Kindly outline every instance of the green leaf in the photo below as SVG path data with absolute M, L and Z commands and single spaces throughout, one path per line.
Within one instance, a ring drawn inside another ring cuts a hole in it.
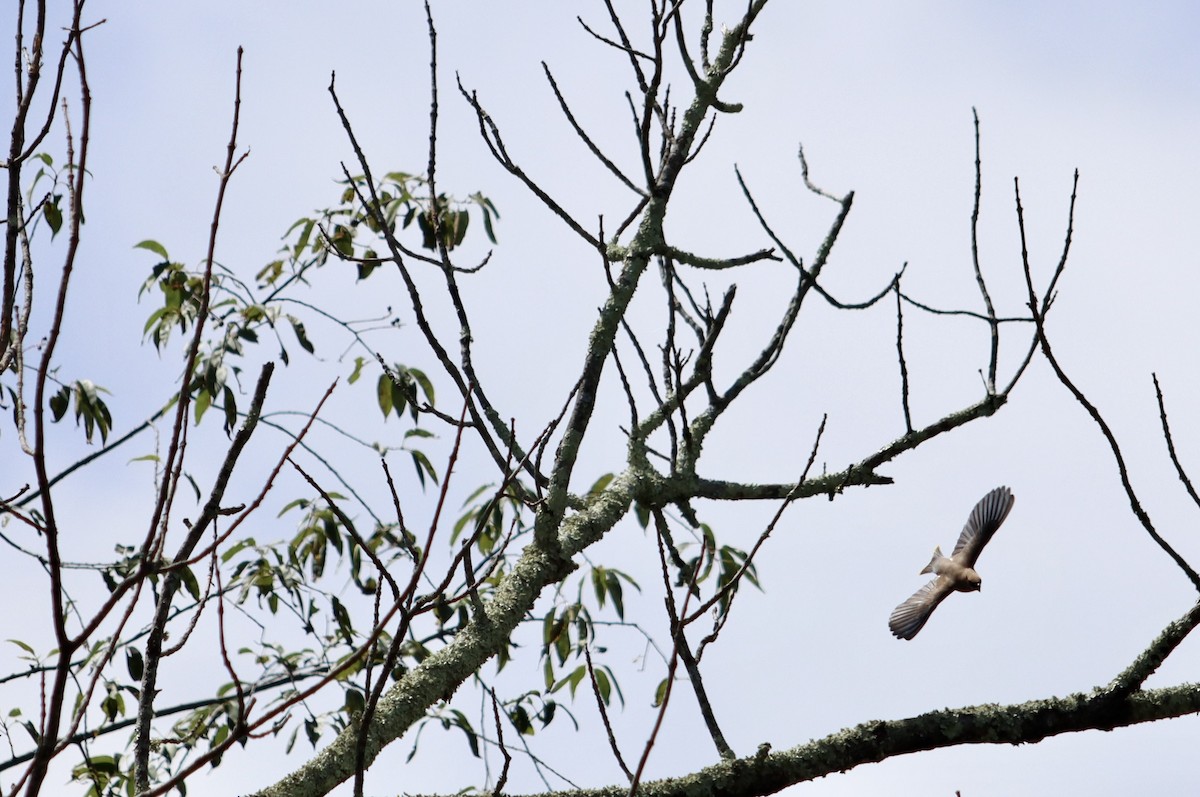
M 237 423 L 238 416 L 236 398 L 230 386 L 226 384 L 223 390 L 223 405 L 225 416 L 225 422 L 224 429 L 227 434 L 231 434 Z
M 303 324 L 297 319 L 289 315 L 288 319 L 299 342 L 302 348 L 311 354 L 314 353 L 314 347 L 308 338 Z
M 350 616 L 348 611 L 338 598 L 334 595 L 331 599 L 334 616 L 339 628 L 339 632 L 345 641 L 349 643 L 353 641 L 354 630 Z
M 431 462 L 425 454 L 418 450 L 411 450 L 411 454 L 418 476 L 423 488 L 425 481 L 425 473 L 427 473 L 434 484 L 438 484 L 438 477 L 435 469 Z
M 409 173 L 397 171 L 389 172 L 384 175 L 384 180 L 390 182 L 397 184 L 407 192 L 406 184 L 413 178 L 413 175 Z
M 385 373 L 379 377 L 377 384 L 377 396 L 378 402 L 385 419 L 391 412 L 393 407 L 392 396 L 393 383 L 388 375 Z
M 359 356 L 355 358 L 355 365 L 353 370 L 347 381 L 349 384 L 353 384 L 360 378 L 362 370 L 366 361 L 364 357 Z
M 560 665 L 564 664 L 570 652 L 570 634 L 565 632 L 559 635 L 556 641 L 556 652 L 559 657 L 559 661 Z
M 601 673 L 605 674 L 607 682 L 611 685 L 612 690 L 615 690 L 616 695 L 622 706 L 625 704 L 624 698 L 618 682 L 611 669 L 605 665 L 600 665 L 596 669 L 598 680 Z
M 473 502 L 489 490 L 496 486 L 492 483 L 486 483 L 475 489 L 464 501 L 462 505 L 464 507 Z
M 433 232 L 433 228 L 429 221 L 429 214 L 425 213 L 421 213 L 416 218 L 419 229 L 422 235 L 422 247 L 428 250 L 434 250 L 437 248 Z
M 183 566 L 178 568 L 180 579 L 190 596 L 195 600 L 199 600 L 200 596 L 200 591 L 198 582 L 192 570 L 188 566 Z
M 596 495 L 603 491 L 611 482 L 614 477 L 614 473 L 606 473 L 598 478 L 588 491 L 588 495 Z
M 185 471 L 183 475 L 193 490 L 195 500 L 199 503 L 201 496 L 201 491 L 194 477 L 189 473 Z
M 523 735 L 534 735 L 534 729 L 529 717 L 528 713 L 524 707 L 518 704 L 508 711 L 509 716 L 515 728 Z
M 450 619 L 455 613 L 455 609 L 446 602 L 444 596 L 439 594 L 435 600 L 433 610 L 439 625 L 445 625 L 446 621 Z
M 303 251 L 308 244 L 315 225 L 315 219 L 305 219 L 303 229 L 293 249 L 293 259 L 299 259 L 302 255 Z
M 260 270 L 255 276 L 256 281 L 265 285 L 273 284 L 283 273 L 284 262 L 281 260 L 276 260 L 269 263 Z
M 21 640 L 10 638 L 7 641 L 19 647 L 32 656 L 36 656 L 35 650 L 29 645 Z
M 144 669 L 144 663 L 141 651 L 134 647 L 130 647 L 126 649 L 126 665 L 131 678 L 135 681 L 141 681 Z
M 94 432 L 98 427 L 102 441 L 106 443 L 107 435 L 112 425 L 111 415 L 105 403 L 99 398 L 98 393 L 107 391 L 88 380 L 78 380 L 74 383 L 75 405 L 75 415 L 77 423 L 82 419 L 87 441 L 91 442 Z
M 62 224 L 62 214 L 58 204 L 62 196 L 56 194 L 52 198 L 48 198 L 43 204 L 43 212 L 46 220 L 51 229 L 52 235 L 52 239 L 60 231 Z
M 500 214 L 491 200 L 484 196 L 478 191 L 467 198 L 481 209 L 484 220 L 485 232 L 490 240 L 494 245 L 497 241 L 494 232 L 492 221 L 493 215 L 496 219 L 500 219 Z
M 138 248 L 145 249 L 159 255 L 165 261 L 169 261 L 169 256 L 166 249 L 159 243 L 153 240 L 148 239 L 140 242 L 132 248 Z
M 574 693 L 574 687 L 572 683 L 573 680 L 578 681 L 577 677 L 580 672 L 586 672 L 585 665 L 580 665 L 570 673 L 553 683 L 554 684 L 546 689 L 550 693 L 554 693 L 559 691 L 565 686 L 571 685 L 573 695 Z
M 365 280 L 383 261 L 374 257 L 369 249 L 366 257 L 370 259 L 357 263 L 357 281 Z
M 401 416 L 408 401 L 408 393 L 405 389 L 403 384 L 398 384 L 392 381 L 391 392 L 391 398 L 393 409 L 398 418 Z
M 428 403 L 432 406 L 436 405 L 434 389 L 432 383 L 424 372 L 415 368 L 406 369 L 410 376 L 417 382 L 425 396 Z
M 591 578 L 598 604 L 601 608 L 605 605 L 606 597 L 606 580 L 604 576 L 604 569 L 600 566 L 592 567 Z
M 478 738 L 470 725 L 466 722 L 464 716 L 463 721 L 459 726 L 463 731 L 467 738 L 467 742 L 474 757 L 479 758 L 480 756 Z
M 206 388 L 201 388 L 196 397 L 194 407 L 194 421 L 198 426 L 202 417 L 210 406 L 212 401 L 212 396 Z
M 669 681 L 668 679 L 663 679 L 659 684 L 655 691 L 654 700 L 652 706 L 657 708 L 661 706 L 666 697 Z
M 452 222 L 451 226 L 452 242 L 448 244 L 447 248 L 452 248 L 461 244 L 464 239 L 469 223 L 469 213 L 465 210 L 449 213 L 448 215 Z
M 352 230 L 344 225 L 339 224 L 334 226 L 333 232 L 330 236 L 330 242 L 338 253 L 347 257 L 353 256 L 353 250 L 354 246 L 353 241 L 354 234 Z
M 102 712 L 109 721 L 113 721 L 119 716 L 124 714 L 124 702 L 122 697 L 118 691 L 117 693 L 111 693 L 101 701 L 100 705 Z
M 256 545 L 254 538 L 249 537 L 239 541 L 232 546 L 221 555 L 221 562 L 226 563 L 242 550 L 246 548 Z
M 598 691 L 603 701 L 606 706 L 611 704 L 611 699 L 612 685 L 606 672 L 602 669 L 595 669 L 595 680 Z
M 617 573 L 609 572 L 606 577 L 608 592 L 612 599 L 614 607 L 620 619 L 624 620 L 623 592 Z
M 34 742 L 40 744 L 41 737 L 36 726 L 29 720 L 25 720 L 20 723 L 31 737 Z
M 309 718 L 305 720 L 305 729 L 306 735 L 314 749 L 320 737 L 319 727 L 315 719 Z
M 285 505 L 280 511 L 276 517 L 280 517 L 287 512 L 296 507 L 303 509 L 307 507 L 309 503 L 308 499 L 300 498 L 292 501 Z
M 365 708 L 365 698 L 363 694 L 359 689 L 353 688 L 349 688 L 345 690 L 344 701 L 344 710 L 351 715 L 361 715 Z
M 70 390 L 67 386 L 63 386 L 60 390 L 53 395 L 49 400 L 49 405 L 52 414 L 53 420 L 57 422 L 62 419 L 68 409 L 69 403 Z

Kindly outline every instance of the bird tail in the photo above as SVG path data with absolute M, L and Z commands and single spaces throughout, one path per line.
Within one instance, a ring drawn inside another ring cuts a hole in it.
M 935 550 L 929 563 L 925 568 L 920 571 L 921 575 L 935 572 L 934 571 L 934 564 L 939 559 L 944 558 L 939 546 L 935 546 Z

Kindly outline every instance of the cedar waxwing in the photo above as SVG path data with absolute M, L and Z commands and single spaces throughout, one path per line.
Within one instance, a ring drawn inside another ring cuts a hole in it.
M 920 573 L 933 573 L 937 576 L 896 608 L 889 617 L 889 628 L 897 638 L 912 639 L 922 628 L 936 607 L 953 591 L 978 591 L 981 587 L 981 580 L 974 566 L 983 548 L 1006 518 L 1015 500 L 1010 488 L 1000 486 L 984 496 L 974 507 L 950 557 L 944 556 L 938 545 L 930 562 Z

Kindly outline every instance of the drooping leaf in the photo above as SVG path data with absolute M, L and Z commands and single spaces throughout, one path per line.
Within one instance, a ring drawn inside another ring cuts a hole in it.
M 36 654 L 34 649 L 28 644 L 18 639 L 12 638 L 5 640 L 17 646 L 36 659 Z
M 452 237 L 447 243 L 448 249 L 461 245 L 467 231 L 470 217 L 468 211 L 463 210 L 447 214 L 452 220 L 450 233 Z
M 288 319 L 301 347 L 311 354 L 314 353 L 314 347 L 307 336 L 305 328 L 302 322 L 295 318 L 289 315 Z
M 270 285 L 277 281 L 283 272 L 284 262 L 278 259 L 269 263 L 257 272 L 255 276 L 256 281 L 264 285 Z
M 392 395 L 393 397 L 393 386 L 392 379 L 385 373 L 379 377 L 377 384 L 377 399 L 381 410 L 385 418 L 390 414 L 393 408 Z
M 134 248 L 139 248 L 148 250 L 160 256 L 165 261 L 169 261 L 170 259 L 166 249 L 159 242 L 148 239 L 135 244 Z
M 432 463 L 422 451 L 412 449 L 411 454 L 418 477 L 423 487 L 425 483 L 425 475 L 427 474 L 434 484 L 438 484 L 438 475 Z
M 523 735 L 534 735 L 534 729 L 529 717 L 528 713 L 522 705 L 518 704 L 508 711 L 509 717 L 515 728 Z
M 659 684 L 656 689 L 652 706 L 656 708 L 661 706 L 666 697 L 669 684 L 669 680 L 664 678 Z
M 60 230 L 62 225 L 62 214 L 59 204 L 62 195 L 55 194 L 47 199 L 43 204 L 43 213 L 52 233 L 52 240 Z
M 349 688 L 345 690 L 343 707 L 346 712 L 352 716 L 361 715 L 365 708 L 365 698 L 362 692 L 356 688 Z
M 347 380 L 348 384 L 353 384 L 360 378 L 366 359 L 360 356 L 355 358 L 355 363 L 353 371 Z
M 299 259 L 308 245 L 310 239 L 316 222 L 313 218 L 303 219 L 303 228 L 293 248 L 292 254 L 294 259 Z
M 225 422 L 224 429 L 227 434 L 231 434 L 237 423 L 238 413 L 237 408 L 236 397 L 229 385 L 227 383 L 223 389 L 223 406 L 225 417 Z
M 60 390 L 55 393 L 49 400 L 49 404 L 54 422 L 60 421 L 65 414 L 69 406 L 70 388 L 64 385 Z
M 197 393 L 194 404 L 194 423 L 198 425 L 206 411 L 211 406 L 212 396 L 206 388 L 201 388 Z
M 339 599 L 335 595 L 331 599 L 334 616 L 339 628 L 339 632 L 347 644 L 353 640 L 354 630 L 352 622 L 348 611 Z
M 141 651 L 137 648 L 132 646 L 126 649 L 126 660 L 127 670 L 131 678 L 135 681 L 141 681 L 144 669 L 144 663 Z
M 182 566 L 178 568 L 179 577 L 189 595 L 195 600 L 199 600 L 200 596 L 200 590 L 199 585 L 194 573 L 190 567 Z
M 594 671 L 597 690 L 606 706 L 611 704 L 612 685 L 606 672 L 602 669 L 595 669 Z
M 614 473 L 606 473 L 599 477 L 593 485 L 589 488 L 588 493 L 590 495 L 596 495 L 600 493 L 610 484 L 614 477 Z
M 418 368 L 410 368 L 406 371 L 416 382 L 425 396 L 428 403 L 432 406 L 436 406 L 434 387 L 426 374 Z

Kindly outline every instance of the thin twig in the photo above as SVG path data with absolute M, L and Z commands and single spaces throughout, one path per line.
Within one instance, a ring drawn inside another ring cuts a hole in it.
M 901 382 L 901 402 L 905 425 L 906 434 L 911 434 L 913 430 L 909 402 L 909 386 L 908 371 L 903 346 L 903 315 L 901 297 L 899 286 L 899 278 L 895 283 L 897 329 L 896 344 Z
M 491 698 L 495 725 L 497 732 L 497 744 L 503 758 L 502 770 L 497 780 L 493 793 L 494 797 L 501 797 L 503 789 L 507 782 L 508 774 L 512 758 L 504 742 L 503 733 L 498 701 L 494 689 L 489 688 L 487 691 Z
M 990 337 L 991 343 L 988 374 L 986 385 L 988 392 L 995 393 L 996 372 L 999 354 L 999 331 L 996 313 L 981 270 L 978 245 L 978 224 L 980 209 L 982 174 L 980 152 L 980 122 L 976 109 L 972 108 L 975 134 L 975 183 L 973 209 L 971 219 L 971 243 L 972 261 L 977 282 L 985 306 L 990 329 Z
M 1159 410 L 1164 440 L 1168 450 L 1169 457 L 1176 469 L 1177 475 L 1195 504 L 1200 508 L 1200 497 L 1195 489 L 1191 480 L 1179 459 L 1176 451 L 1166 412 L 1164 397 L 1156 374 L 1152 374 L 1152 378 Z
M 598 160 L 621 182 L 640 197 L 644 197 L 648 194 L 631 181 L 612 160 L 605 155 L 577 121 L 560 90 L 547 64 L 543 60 L 542 65 L 546 77 L 559 104 L 561 109 L 578 136 Z M 603 240 L 602 236 L 597 240 Z
M 1133 488 L 1122 452 L 1113 432 L 1096 407 L 1070 379 L 1062 368 L 1054 354 L 1045 331 L 1043 318 L 1033 286 L 1018 179 L 1014 179 L 1017 218 L 1021 242 L 1021 254 L 1028 295 L 1028 306 L 1033 316 L 1042 352 L 1057 377 L 1097 425 L 1108 444 L 1118 470 L 1118 474 L 1132 510 L 1149 536 L 1175 563 L 1196 588 L 1200 592 L 1200 576 L 1168 542 L 1157 532 L 1151 519 L 1142 506 Z M 1070 239 L 1069 234 L 1058 269 L 1059 273 L 1065 265 Z M 1069 214 L 1069 218 L 1073 219 L 1075 192 L 1073 187 Z M 1075 175 L 1075 187 L 1078 183 L 1078 171 Z
M 629 782 L 632 783 L 634 776 L 628 767 L 621 753 L 608 715 L 606 706 L 600 692 L 590 652 L 590 647 L 585 641 L 583 645 L 585 660 L 598 710 L 605 728 L 610 747 L 619 766 Z

